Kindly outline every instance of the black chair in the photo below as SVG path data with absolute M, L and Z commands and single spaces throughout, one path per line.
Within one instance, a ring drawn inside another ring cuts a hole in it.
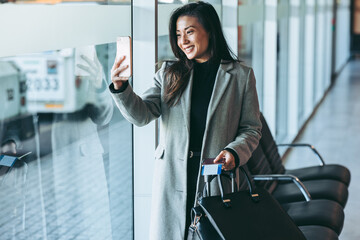
M 278 152 L 278 149 L 270 130 L 263 115 L 261 113 L 262 131 L 262 136 L 259 143 L 269 164 L 269 167 L 266 171 L 266 173 L 273 174 L 283 174 L 295 176 L 302 181 L 314 199 L 329 199 L 338 202 L 341 206 L 345 207 L 348 197 L 348 186 L 350 182 L 350 171 L 344 166 L 333 164 L 325 165 L 325 164 L 321 156 L 314 147 L 310 148 L 317 154 L 323 165 L 296 169 L 292 170 L 286 170 L 282 163 L 282 161 Z M 287 182 L 277 184 L 276 191 L 273 191 L 273 196 L 281 203 L 300 201 L 304 198 L 296 186 Z M 307 144 L 292 144 L 289 146 L 310 146 Z
M 314 226 L 310 225 L 308 226 L 300 226 L 299 228 L 302 232 L 306 238 L 308 240 L 317 240 L 321 239 L 332 240 L 337 240 L 339 239 L 337 234 L 329 228 L 320 226 Z
M 291 175 L 277 174 L 272 174 L 272 170 L 260 144 L 253 152 L 251 157 L 246 165 L 248 169 L 253 176 L 253 180 L 259 185 L 267 189 L 276 199 L 275 194 L 282 181 L 288 182 L 293 181 L 286 184 L 292 184 L 301 197 L 300 201 L 295 202 L 287 201 L 287 203 L 281 203 L 284 209 L 298 226 L 304 226 L 312 225 L 324 227 L 326 231 L 322 228 L 321 232 L 336 236 L 332 232 L 336 233 L 336 235 L 340 235 L 344 221 L 344 212 L 342 206 L 338 203 L 334 201 L 325 199 L 317 199 L 313 200 L 312 196 L 301 181 L 297 178 Z M 313 226 L 311 231 L 307 230 L 308 235 L 313 231 L 317 232 Z M 320 239 L 328 239 L 326 238 L 317 238 Z M 243 182 L 241 178 L 240 182 Z
M 350 171 L 344 166 L 337 164 L 326 164 L 319 152 L 315 148 L 313 145 L 305 143 L 280 144 L 276 144 L 271 132 L 265 119 L 261 113 L 260 117 L 262 124 L 262 135 L 261 144 L 264 149 L 266 149 L 265 153 L 270 161 L 271 159 L 271 164 L 275 171 L 281 171 L 287 174 L 292 174 L 296 176 L 303 181 L 307 180 L 328 179 L 336 180 L 342 182 L 347 186 L 349 186 L 351 177 Z M 280 157 L 278 153 L 277 147 L 292 147 L 290 148 L 303 147 L 308 148 L 315 154 L 319 161 L 319 165 L 301 168 L 290 170 L 286 169 L 283 165 Z

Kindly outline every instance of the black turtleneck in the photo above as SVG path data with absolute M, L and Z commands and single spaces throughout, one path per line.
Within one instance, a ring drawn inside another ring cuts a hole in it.
M 212 94 L 217 72 L 219 67 L 220 61 L 208 61 L 203 63 L 195 63 L 194 67 L 193 84 L 192 89 L 191 104 L 190 127 L 190 145 L 189 149 L 193 151 L 201 151 L 203 137 L 205 129 L 208 108 Z

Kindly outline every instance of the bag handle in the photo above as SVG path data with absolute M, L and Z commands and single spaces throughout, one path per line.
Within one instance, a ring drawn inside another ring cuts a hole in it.
M 259 194 L 255 192 L 255 188 L 252 182 L 251 182 L 248 174 L 244 168 L 240 166 L 240 170 L 242 171 L 245 176 L 249 189 L 249 194 L 251 198 L 254 202 L 258 202 L 259 200 Z M 221 175 L 217 175 L 217 178 L 222 200 L 225 207 L 231 207 L 231 200 L 229 199 L 225 199 L 224 197 L 224 193 L 221 179 Z M 230 176 L 232 180 L 232 185 L 234 185 L 236 173 L 234 168 L 230 173 Z M 232 192 L 234 192 L 234 187 L 231 188 L 233 188 Z

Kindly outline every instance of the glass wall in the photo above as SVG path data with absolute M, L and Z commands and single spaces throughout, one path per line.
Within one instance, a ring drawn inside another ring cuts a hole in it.
M 1 77 L 3 90 L 8 91 L 8 97 L 2 101 L 1 116 L 2 149 L 6 154 L 19 156 L 32 152 L 22 159 L 26 163 L 21 167 L 12 169 L 18 185 L 5 187 L 8 191 L 19 194 L 18 205 L 13 207 L 13 215 L 9 220 L 9 215 L 2 215 L 3 224 L 0 229 L 3 236 L 25 238 L 33 237 L 40 238 L 63 238 L 108 239 L 132 236 L 132 221 L 124 221 L 132 217 L 132 201 L 128 201 L 132 195 L 132 140 L 131 126 L 114 108 L 111 98 L 107 91 L 109 73 L 115 54 L 115 43 L 93 45 L 1 58 L 2 73 L 9 72 Z M 1 199 L 11 196 L 8 192 L 1 191 Z
M 238 1 L 238 53 L 239 59 L 243 61 L 246 65 L 251 66 L 254 70 L 255 75 L 257 83 L 257 88 L 260 106 L 261 110 L 263 107 L 263 70 L 264 43 L 264 5 L 262 0 L 250 1 L 246 0 L 244 1 Z
M 286 138 L 287 132 L 288 120 L 287 122 L 288 107 L 287 103 L 288 103 L 288 48 L 289 41 L 288 43 L 289 33 L 288 35 L 289 27 L 289 2 L 286 0 L 278 0 L 278 21 L 277 44 L 277 71 L 276 94 L 276 132 L 275 136 L 278 141 L 282 141 Z
M 303 123 L 304 117 L 304 94 L 305 90 L 304 85 L 305 79 L 304 75 L 305 67 L 304 68 L 305 62 L 305 39 L 306 30 L 305 32 L 306 8 L 306 1 L 300 1 L 299 12 L 299 32 L 300 30 L 299 39 L 299 74 L 298 93 L 299 91 L 298 98 L 298 112 L 297 117 L 299 121 L 299 123 L 298 127 L 301 127 L 301 123 Z
M 43 51 L 32 53 L 8 55 L 3 50 L 0 60 L 1 101 L 0 116 L 0 132 L 1 152 L 7 156 L 20 156 L 31 153 L 16 161 L 14 167 L 10 168 L 4 166 L 0 166 L 0 195 L 1 209 L 6 209 L 6 213 L 0 216 L 0 233 L 2 239 L 133 239 L 133 164 L 132 127 L 115 108 L 107 89 L 110 79 L 110 72 L 116 53 L 116 38 L 110 37 L 113 41 L 105 43 L 88 45 L 73 39 L 72 47 L 51 50 L 47 44 L 30 46 L 25 52 L 42 47 Z M 72 17 L 72 7 L 59 1 L 56 5 L 46 6 L 51 12 L 64 7 L 69 12 L 67 16 Z M 101 13 L 103 9 L 92 8 L 99 3 L 83 3 L 86 11 L 89 15 L 85 18 L 91 18 L 90 13 Z M 19 12 L 23 7 L 39 12 L 44 5 L 19 5 Z M 128 11 L 127 16 L 131 16 L 130 1 L 121 1 L 122 11 Z M 57 20 L 67 22 L 62 18 L 56 19 L 56 15 L 49 23 L 43 23 L 43 26 L 62 24 Z M 61 26 L 64 32 L 76 29 L 86 29 L 86 26 Z M 32 26 L 34 38 L 41 42 L 42 31 L 36 32 L 37 26 Z M 1 44 L 2 48 L 12 36 L 6 36 Z M 0 6 L 0 11 L 10 7 L 16 6 L 4 4 Z M 131 22 L 125 15 L 123 24 L 130 26 Z M 44 3 L 36 1 L 28 1 L 25 3 Z M 55 36 L 46 36 L 55 40 Z M 65 43 L 53 43 L 60 46 Z

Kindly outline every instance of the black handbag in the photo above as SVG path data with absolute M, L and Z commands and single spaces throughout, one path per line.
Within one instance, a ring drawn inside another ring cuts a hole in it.
M 300 230 L 293 221 L 274 198 L 264 189 L 260 187 L 255 188 L 250 180 L 248 175 L 244 169 L 240 167 L 241 171 L 245 174 L 249 190 L 241 191 L 235 191 L 233 187 L 233 192 L 229 194 L 224 194 L 220 175 L 216 176 L 220 187 L 221 196 L 204 196 L 197 198 L 197 202 L 198 206 L 192 208 L 191 217 L 192 224 L 190 225 L 188 233 L 188 240 L 200 239 L 201 240 L 237 240 L 241 239 L 248 240 L 284 240 L 302 240 L 306 239 Z M 234 186 L 235 173 L 233 171 L 230 175 L 232 181 L 232 185 Z M 209 181 L 205 179 L 205 184 L 209 184 Z

